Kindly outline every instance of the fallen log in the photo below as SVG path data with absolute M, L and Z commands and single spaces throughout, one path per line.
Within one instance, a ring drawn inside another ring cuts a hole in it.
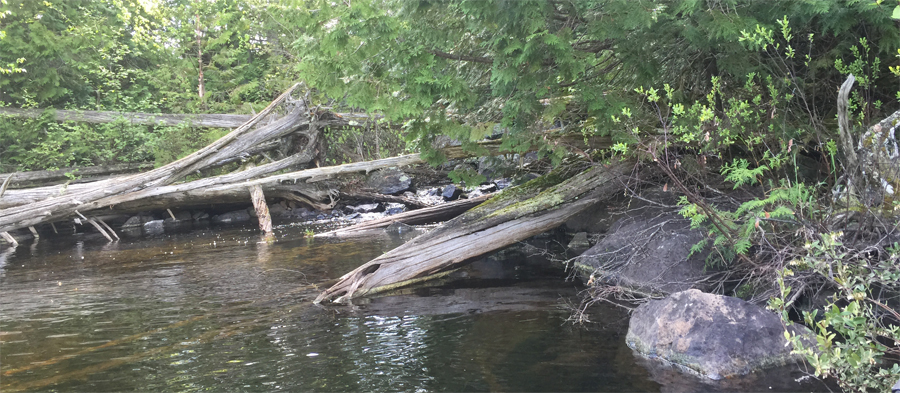
M 170 184 L 211 164 L 240 153 L 260 142 L 292 132 L 303 126 L 309 126 L 311 121 L 305 103 L 299 101 L 288 114 L 275 122 L 259 128 L 253 128 L 256 124 L 289 98 L 291 93 L 299 85 L 294 85 L 265 109 L 238 128 L 210 145 L 174 162 L 147 172 L 120 178 L 115 181 L 107 181 L 83 191 L 50 198 L 23 206 L 19 206 L 0 210 L 0 232 L 22 228 L 45 222 L 54 221 L 74 215 L 80 210 L 87 211 L 106 207 L 116 202 L 111 197 Z
M 385 228 L 397 222 L 409 225 L 414 225 L 429 224 L 448 220 L 457 216 L 489 199 L 493 195 L 484 195 L 479 197 L 451 202 L 438 205 L 405 212 L 374 220 L 364 222 L 354 225 L 336 230 L 315 235 L 315 237 L 343 237 L 350 236 L 375 229 Z
M 307 185 L 348 173 L 367 172 L 382 168 L 420 164 L 425 161 L 417 154 L 380 160 L 300 171 L 277 175 L 270 174 L 310 162 L 318 154 L 319 128 L 355 124 L 353 119 L 368 118 L 355 115 L 325 112 L 311 112 L 304 101 L 293 102 L 284 116 L 263 126 L 256 126 L 278 106 L 288 101 L 295 85 L 258 114 L 221 139 L 175 162 L 143 173 L 84 184 L 70 184 L 21 190 L 5 190 L 13 176 L 7 177 L 0 195 L 0 232 L 56 221 L 101 209 L 121 213 L 160 208 L 201 205 L 209 203 L 243 200 L 250 201 L 249 190 L 258 186 L 269 197 L 278 197 L 302 202 L 321 210 L 335 205 L 335 190 L 324 190 Z M 278 147 L 276 142 L 289 135 L 306 140 L 300 152 L 277 161 L 239 172 L 177 184 L 173 183 L 204 170 L 243 158 L 260 150 Z M 442 154 L 449 159 L 474 156 L 457 145 L 442 149 Z M 499 154 L 500 141 L 489 141 L 481 144 L 480 154 Z M 557 143 L 585 143 L 582 136 L 553 135 L 551 139 Z M 608 138 L 590 142 L 591 147 L 609 146 Z
M 154 164 L 149 162 L 143 162 L 139 163 L 127 163 L 108 165 L 84 167 L 75 167 L 52 170 L 6 173 L 0 174 L 0 179 L 9 179 L 9 189 L 19 189 L 48 183 L 71 180 L 74 182 L 96 180 L 97 177 L 105 177 L 113 175 L 120 175 L 126 173 L 132 173 L 153 168 Z
M 130 124 L 143 125 L 175 126 L 187 123 L 195 127 L 234 128 L 239 127 L 252 119 L 255 115 L 225 114 L 174 114 L 123 112 L 98 111 L 60 110 L 53 110 L 54 120 L 61 122 L 82 122 L 98 124 L 107 123 L 124 120 Z M 36 109 L 6 108 L 0 108 L 0 116 L 4 116 L 20 118 L 39 118 L 49 109 Z M 361 123 L 371 119 L 369 115 L 354 113 L 335 113 L 336 116 L 343 119 L 347 125 L 354 126 L 353 122 Z
M 488 201 L 465 213 L 342 276 L 337 283 L 320 294 L 315 301 L 347 302 L 354 298 L 404 285 L 451 269 L 474 257 L 504 247 L 558 226 L 574 215 L 600 200 L 610 198 L 621 191 L 626 178 L 633 170 L 635 162 L 624 161 L 605 166 L 600 164 L 567 179 L 557 171 L 522 185 L 508 189 Z

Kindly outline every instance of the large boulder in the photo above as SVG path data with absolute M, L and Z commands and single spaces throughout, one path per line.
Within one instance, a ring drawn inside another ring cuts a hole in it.
M 607 235 L 578 257 L 576 261 L 583 269 L 593 271 L 596 279 L 608 284 L 619 285 L 654 293 L 668 294 L 692 288 L 709 289 L 703 286 L 709 273 L 706 268 L 706 252 L 701 252 L 691 255 L 691 248 L 705 237 L 701 231 L 691 229 L 689 220 L 684 218 L 675 212 L 668 212 L 655 208 L 641 208 L 615 222 L 610 228 Z
M 374 190 L 379 193 L 391 195 L 400 193 L 409 189 L 411 185 L 411 179 L 408 175 L 401 171 L 396 169 L 383 169 L 372 172 L 366 179 L 365 184 L 366 187 Z
M 792 354 L 784 335 L 785 329 L 779 316 L 751 303 L 735 298 L 705 293 L 695 289 L 676 293 L 662 300 L 653 300 L 638 307 L 632 315 L 626 339 L 627 345 L 642 355 L 668 362 L 712 379 L 726 378 L 743 375 L 770 367 L 803 361 L 803 355 Z M 806 328 L 798 325 L 792 325 L 787 328 L 792 334 L 807 335 L 813 334 Z

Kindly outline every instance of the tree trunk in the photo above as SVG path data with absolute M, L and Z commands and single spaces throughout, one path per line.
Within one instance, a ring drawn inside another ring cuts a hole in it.
M 508 189 L 496 197 L 424 234 L 344 275 L 336 284 L 318 296 L 316 302 L 328 300 L 343 302 L 368 294 L 404 285 L 453 268 L 472 258 L 523 240 L 557 226 L 599 200 L 609 198 L 620 192 L 624 181 L 634 168 L 635 162 L 620 162 L 607 166 L 597 165 L 577 175 L 560 182 L 564 175 L 552 173 L 520 186 Z
M 53 170 L 8 173 L 0 174 L 0 179 L 9 179 L 9 189 L 20 189 L 45 184 L 68 180 L 74 177 L 73 182 L 80 182 L 95 181 L 99 178 L 126 173 L 132 173 L 153 168 L 153 163 L 145 162 L 139 163 L 128 163 L 98 166 L 84 167 L 76 167 Z
M 55 120 L 61 122 L 71 121 L 101 124 L 113 122 L 122 119 L 133 125 L 149 125 L 172 126 L 187 124 L 197 127 L 232 128 L 240 127 L 256 115 L 222 114 L 154 114 L 150 113 L 95 111 L 61 110 L 53 110 Z M 21 118 L 39 118 L 47 109 L 0 108 L 0 116 L 5 116 Z M 334 113 L 335 117 L 342 120 L 342 125 L 351 126 L 358 123 L 362 123 L 372 119 L 367 115 L 355 113 Z M 266 123 L 270 120 L 274 120 L 275 116 L 267 116 L 262 123 Z

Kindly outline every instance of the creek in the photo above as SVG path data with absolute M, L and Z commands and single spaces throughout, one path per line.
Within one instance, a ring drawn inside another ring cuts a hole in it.
M 516 391 L 705 391 L 730 390 L 672 370 L 660 369 L 634 355 L 624 342 L 628 313 L 611 305 L 591 308 L 594 323 L 579 326 L 566 322 L 582 288 L 566 278 L 567 273 L 542 257 L 513 247 L 480 259 L 440 282 L 347 306 L 317 306 L 310 303 L 326 282 L 402 243 L 407 238 L 385 234 L 341 241 L 304 237 L 303 227 L 277 227 L 277 243 L 265 244 L 253 228 L 195 229 L 165 236 L 132 238 L 110 243 L 96 235 L 66 236 L 0 250 L 0 391 L 155 391 Z M 794 368 L 784 368 L 770 375 L 756 376 L 740 387 L 755 390 L 813 390 L 822 385 L 794 383 L 801 374 Z

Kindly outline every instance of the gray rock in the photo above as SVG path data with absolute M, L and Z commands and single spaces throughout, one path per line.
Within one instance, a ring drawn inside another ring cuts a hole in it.
M 474 198 L 495 192 L 498 190 L 497 185 L 492 183 L 486 185 L 482 185 L 475 187 L 471 188 L 471 191 L 467 193 L 467 198 Z
M 404 212 L 406 211 L 406 207 L 404 204 L 400 203 L 387 203 L 385 207 L 384 211 L 386 215 L 392 215 Z
M 155 219 L 151 216 L 141 214 L 139 215 L 130 217 L 120 228 L 140 228 L 146 223 Z
M 367 188 L 373 189 L 382 194 L 393 195 L 408 190 L 411 184 L 411 178 L 406 174 L 396 169 L 382 169 L 371 173 L 367 178 L 365 183 Z
M 462 190 L 452 184 L 445 186 L 441 194 L 442 198 L 446 201 L 450 201 L 458 199 L 462 193 Z
M 602 201 L 591 206 L 580 213 L 573 216 L 564 223 L 564 227 L 567 233 L 576 233 L 580 232 L 597 233 L 604 233 L 609 232 L 610 226 L 616 221 L 614 216 L 611 215 L 610 208 L 611 203 L 607 201 Z
M 271 204 L 269 207 L 269 212 L 272 217 L 289 217 L 292 215 L 292 211 L 287 205 L 284 200 L 280 202 L 275 204 Z
M 365 213 L 380 212 L 384 211 L 384 207 L 379 203 L 374 203 L 370 204 L 362 204 L 355 206 L 346 206 L 351 212 L 360 213 Z
M 567 247 L 574 250 L 582 249 L 586 249 L 590 247 L 590 243 L 586 232 L 580 232 L 575 234 L 571 241 L 569 243 Z
M 152 220 L 154 221 L 149 221 L 143 224 L 143 233 L 149 235 L 160 234 L 164 232 L 164 220 Z
M 239 211 L 234 211 L 215 216 L 212 218 L 212 222 L 218 224 L 224 224 L 244 222 L 249 221 L 251 217 L 247 210 L 237 210 Z
M 668 294 L 694 288 L 709 289 L 700 284 L 708 275 L 705 264 L 707 252 L 701 252 L 690 255 L 690 249 L 704 237 L 699 230 L 690 230 L 690 222 L 675 212 L 664 213 L 656 209 L 641 209 L 639 213 L 618 220 L 610 229 L 607 236 L 577 258 L 576 262 L 584 267 L 597 272 L 597 278 L 604 282 L 635 288 L 647 291 Z
M 760 307 L 737 298 L 708 294 L 695 289 L 676 293 L 662 300 L 654 300 L 639 306 L 633 313 L 626 338 L 627 345 L 642 355 L 662 360 L 712 379 L 728 378 L 743 375 L 770 367 L 803 361 L 804 356 L 790 353 L 792 349 L 784 337 L 785 329 L 779 316 Z M 812 333 L 803 326 L 792 325 L 787 328 L 791 333 L 809 337 Z
M 120 227 L 124 229 L 129 228 L 139 227 L 143 224 L 140 216 L 132 216 Z
M 191 214 L 192 219 L 196 221 L 205 220 L 209 219 L 209 214 L 203 211 L 196 211 Z

